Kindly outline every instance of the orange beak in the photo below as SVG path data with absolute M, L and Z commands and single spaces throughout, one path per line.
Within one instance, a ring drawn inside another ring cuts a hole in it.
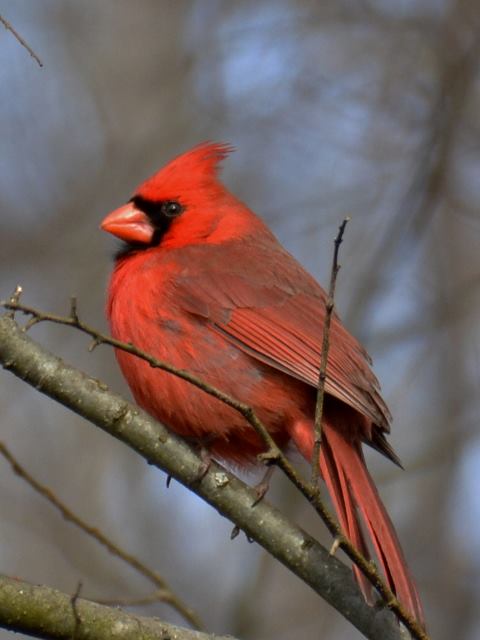
M 131 202 L 115 210 L 106 216 L 100 225 L 101 229 L 127 242 L 150 243 L 154 234 L 154 230 L 147 216 Z

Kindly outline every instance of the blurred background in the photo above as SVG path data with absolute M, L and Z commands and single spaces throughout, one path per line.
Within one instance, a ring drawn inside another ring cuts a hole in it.
M 41 70 L 9 32 L 0 27 L 0 167 L 0 298 L 5 298 L 19 282 L 24 288 L 24 302 L 60 313 L 67 312 L 69 295 L 78 295 L 80 317 L 105 331 L 104 296 L 115 243 L 97 228 L 103 216 L 128 198 L 136 185 L 173 156 L 206 139 L 230 141 L 239 149 L 225 164 L 224 182 L 268 222 L 283 243 L 325 286 L 328 282 L 334 235 L 344 215 L 352 216 L 341 251 L 342 268 L 337 285 L 337 307 L 348 328 L 367 345 L 394 417 L 391 441 L 404 463 L 405 473 L 367 451 L 370 467 L 398 530 L 425 604 L 432 638 L 470 640 L 480 637 L 480 475 L 480 395 L 480 217 L 480 102 L 479 79 L 480 7 L 475 0 L 176 1 L 140 0 L 18 0 L 0 3 L 0 11 L 36 51 L 45 65 Z M 353 640 L 359 633 L 304 585 L 241 536 L 230 542 L 231 524 L 175 482 L 167 491 L 164 476 L 122 445 L 6 373 L 0 383 L 1 437 L 33 475 L 53 488 L 73 510 L 158 570 L 182 598 L 202 616 L 209 630 L 249 639 Z M 147 595 L 152 587 L 60 517 L 0 460 L 0 571 L 72 593 L 81 579 L 85 598 L 126 598 Z M 42 325 L 31 334 L 64 358 L 130 397 L 109 348 L 87 353 L 87 339 L 72 330 Z M 307 505 L 278 474 L 268 498 L 328 545 L 330 539 Z M 181 624 L 181 619 L 164 604 L 135 610 Z

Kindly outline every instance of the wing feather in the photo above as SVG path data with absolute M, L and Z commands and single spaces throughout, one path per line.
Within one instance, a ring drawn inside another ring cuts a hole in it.
M 288 374 L 316 388 L 318 384 L 326 303 L 326 294 L 317 282 L 285 251 L 277 243 L 264 247 L 262 265 L 246 262 L 244 256 L 237 261 L 230 250 L 224 261 L 221 254 L 200 270 L 187 269 L 176 279 L 176 300 L 184 310 L 204 319 L 214 331 L 220 332 L 225 338 L 256 359 Z M 334 312 L 331 323 L 329 355 L 327 367 L 326 391 L 366 416 L 384 431 L 389 431 L 390 414 L 380 394 L 378 382 L 370 367 L 371 360 L 362 346 L 343 326 Z M 235 270 L 236 264 L 242 264 L 242 270 Z

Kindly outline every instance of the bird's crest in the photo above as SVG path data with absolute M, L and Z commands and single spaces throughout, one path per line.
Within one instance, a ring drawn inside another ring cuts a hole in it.
M 229 154 L 235 150 L 233 146 L 227 143 L 209 141 L 199 144 L 188 151 L 176 157 L 138 187 L 137 194 L 146 199 L 154 201 L 160 199 L 165 191 L 169 191 L 173 195 L 176 189 L 180 193 L 193 189 L 199 189 L 217 184 L 217 176 L 222 162 Z

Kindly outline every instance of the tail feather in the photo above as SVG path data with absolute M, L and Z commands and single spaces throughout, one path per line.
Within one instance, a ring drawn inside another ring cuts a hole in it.
M 395 592 L 400 601 L 419 622 L 424 625 L 423 610 L 414 581 L 410 574 L 393 525 L 366 467 L 360 445 L 346 440 L 338 430 L 326 424 L 324 428 L 324 441 L 322 445 L 321 468 L 342 527 L 353 544 L 364 554 L 366 547 L 358 519 L 357 506 L 390 588 Z M 363 592 L 365 579 L 357 570 L 355 574 Z
M 355 507 L 352 501 L 352 496 L 348 486 L 346 477 L 342 467 L 336 463 L 333 453 L 327 440 L 324 439 L 320 461 L 320 468 L 339 519 L 343 530 L 354 545 L 362 554 L 365 558 L 370 559 L 369 551 L 355 511 Z M 354 566 L 353 569 L 355 576 L 365 598 L 369 604 L 373 604 L 372 595 L 372 588 L 370 583 L 358 567 Z

